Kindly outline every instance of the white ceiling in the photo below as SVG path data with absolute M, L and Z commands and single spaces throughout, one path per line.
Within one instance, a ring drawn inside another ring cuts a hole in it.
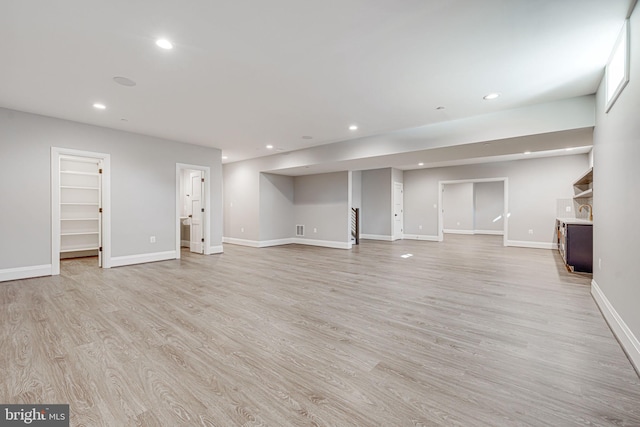
M 0 103 L 3 107 L 218 148 L 232 161 L 273 154 L 264 147 L 272 143 L 277 151 L 288 151 L 523 106 L 594 93 L 603 73 L 603 68 L 633 0 L 252 0 L 191 0 L 187 2 L 148 0 L 57 0 L 1 0 L 0 5 Z M 153 43 L 162 36 L 176 44 L 172 51 L 164 51 Z M 118 86 L 112 79 L 120 75 L 138 82 L 135 87 Z M 503 95 L 492 102 L 481 98 L 492 91 Z M 106 103 L 106 111 L 94 110 L 93 102 Z M 348 131 L 349 124 L 358 124 L 359 131 Z

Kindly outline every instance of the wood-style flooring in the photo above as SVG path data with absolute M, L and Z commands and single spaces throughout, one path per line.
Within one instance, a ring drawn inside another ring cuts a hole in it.
M 589 277 L 567 273 L 556 251 L 502 247 L 502 237 L 446 235 L 444 243 L 409 241 L 387 242 L 364 241 L 351 251 L 292 245 L 258 249 L 225 244 L 223 255 L 203 256 L 182 252 L 183 259 L 103 270 L 94 266 L 95 259 L 63 260 L 61 276 L 0 283 L 0 403 L 70 403 L 71 426 L 624 426 L 640 426 L 640 381 L 590 296 Z

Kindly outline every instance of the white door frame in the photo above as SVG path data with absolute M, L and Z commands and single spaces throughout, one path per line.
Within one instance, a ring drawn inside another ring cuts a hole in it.
M 403 234 L 404 224 L 404 217 L 403 219 L 404 211 L 404 198 L 403 193 L 404 189 L 403 182 L 394 181 L 392 188 L 392 214 L 393 212 L 392 221 L 392 231 L 391 233 L 392 237 L 392 241 L 403 239 L 404 233 Z M 400 216 L 401 214 L 400 222 L 401 230 L 397 235 L 396 230 L 395 206 L 396 188 L 399 187 L 401 192 L 400 196 L 401 200 L 401 209 Z
M 210 167 L 206 166 L 178 163 L 176 163 L 176 188 L 175 221 L 176 227 L 175 236 L 176 244 L 175 248 L 176 254 L 176 259 L 180 259 L 181 255 L 180 221 L 180 217 L 182 202 L 180 195 L 180 187 L 182 171 L 186 169 L 203 171 L 205 180 L 204 185 L 204 204 L 205 214 L 202 219 L 203 223 L 204 245 L 204 254 L 208 255 L 213 253 L 210 244 L 210 219 L 211 213 L 210 190 L 210 182 L 211 178 Z
M 508 177 L 499 177 L 495 178 L 475 179 L 455 180 L 439 181 L 438 200 L 438 241 L 443 242 L 443 212 L 442 208 L 443 206 L 443 191 L 444 185 L 449 184 L 471 183 L 494 182 L 503 182 L 504 197 L 503 198 L 504 204 L 502 216 L 503 218 L 503 246 L 507 246 L 508 238 L 508 220 L 509 216 L 508 201 Z
M 110 196 L 110 154 L 55 147 L 51 147 L 51 233 L 52 275 L 60 275 L 60 235 L 61 231 L 60 218 L 60 158 L 63 156 L 72 156 L 90 158 L 94 158 L 102 163 L 103 172 L 102 175 L 102 232 L 102 268 L 111 268 L 111 219 Z

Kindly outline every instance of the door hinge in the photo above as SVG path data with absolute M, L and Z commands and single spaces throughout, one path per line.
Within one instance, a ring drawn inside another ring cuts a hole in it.
M 103 172 L 102 168 L 100 168 L 98 172 L 100 174 L 104 173 Z
M 203 208 L 202 207 L 201 212 L 205 212 L 205 209 Z
M 99 251 L 102 252 L 103 248 L 101 247 L 99 247 Z
M 204 184 L 205 180 L 204 178 L 203 178 L 201 178 L 201 182 L 203 182 Z
M 204 242 L 204 238 L 202 238 L 201 241 Z
M 102 213 L 103 211 L 101 207 L 99 209 L 99 213 Z

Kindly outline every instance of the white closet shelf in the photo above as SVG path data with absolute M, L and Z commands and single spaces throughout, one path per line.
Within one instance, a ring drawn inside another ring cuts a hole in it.
M 71 171 L 60 171 L 61 174 L 77 175 L 94 176 L 98 176 L 101 174 L 94 172 L 89 172 Z
M 97 221 L 100 219 L 98 218 L 62 218 L 61 221 Z
M 64 233 L 64 232 L 59 235 L 64 236 L 70 236 L 89 235 L 97 235 L 100 233 L 98 232 L 74 232 Z
M 60 186 L 61 189 L 71 189 L 90 190 L 99 190 L 99 188 L 97 187 L 93 187 L 75 186 Z
M 62 202 L 64 203 L 60 203 L 60 205 L 76 205 L 93 206 L 99 206 L 99 204 L 97 203 L 85 203 L 87 202 L 79 203 L 68 203 Z
M 98 247 L 81 247 L 77 248 L 73 248 L 61 249 L 60 251 L 61 253 L 76 252 L 82 251 L 97 250 L 100 248 Z

